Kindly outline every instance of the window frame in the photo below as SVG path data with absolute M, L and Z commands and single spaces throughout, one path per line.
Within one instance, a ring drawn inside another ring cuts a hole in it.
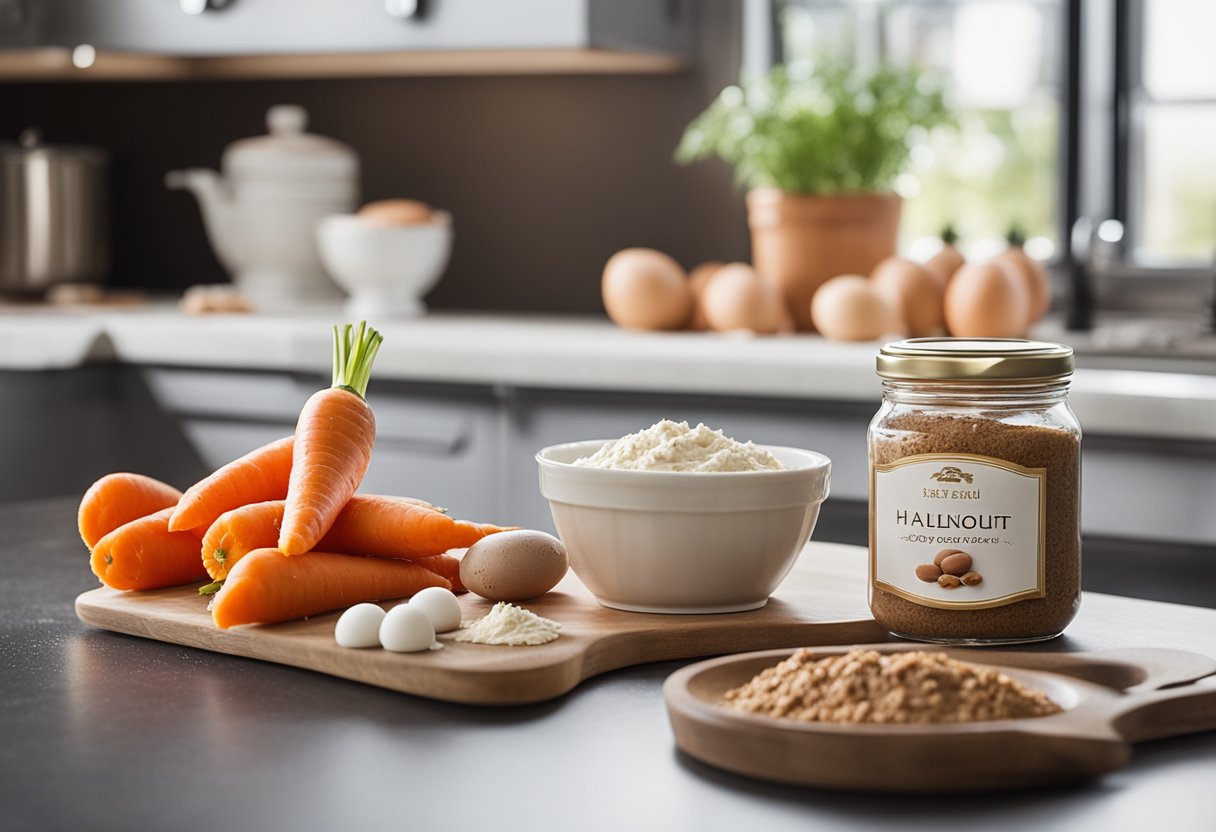
M 1105 65 L 1107 71 L 1096 79 L 1085 79 L 1085 93 L 1099 106 L 1087 106 L 1079 129 L 1097 136 L 1108 135 L 1106 172 L 1110 183 L 1081 180 L 1083 216 L 1120 221 L 1124 237 L 1116 244 L 1103 244 L 1103 251 L 1087 263 L 1100 308 L 1123 311 L 1196 313 L 1202 303 L 1211 304 L 1216 280 L 1216 250 L 1209 266 L 1151 266 L 1135 262 L 1131 253 L 1137 228 L 1137 155 L 1143 152 L 1143 126 L 1135 117 L 1143 91 L 1143 60 L 1146 0 L 1079 0 L 1079 20 L 1086 33 L 1081 48 L 1086 69 Z M 1100 105 L 1103 100 L 1111 102 L 1104 118 Z

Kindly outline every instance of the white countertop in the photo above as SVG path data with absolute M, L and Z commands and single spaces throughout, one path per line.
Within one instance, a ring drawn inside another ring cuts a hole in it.
M 880 390 L 873 364 L 878 343 L 838 343 L 810 335 L 771 337 L 709 333 L 639 333 L 619 329 L 600 317 L 434 314 L 418 319 L 389 323 L 380 328 L 386 337 L 376 363 L 375 378 L 415 381 L 507 385 L 551 388 L 683 393 L 877 403 Z M 0 313 L 0 369 L 39 370 L 71 368 L 92 360 L 114 360 L 137 364 L 328 373 L 331 356 L 329 325 L 343 316 L 337 309 L 319 309 L 288 315 L 232 315 L 186 316 L 168 306 L 117 311 L 23 310 Z M 1087 433 L 1096 434 L 1216 441 L 1216 375 L 1081 368 L 1075 374 L 1070 401 Z

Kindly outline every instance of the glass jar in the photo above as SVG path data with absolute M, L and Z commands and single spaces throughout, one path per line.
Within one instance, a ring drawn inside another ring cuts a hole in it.
M 870 503 L 870 604 L 875 620 L 895 635 L 923 641 L 957 644 L 999 644 L 1046 640 L 1059 635 L 1074 617 L 1080 604 L 1080 427 L 1066 400 L 1073 364 L 1071 347 L 1017 339 L 919 338 L 888 344 L 880 350 L 876 367 L 883 380 L 883 404 L 869 427 Z

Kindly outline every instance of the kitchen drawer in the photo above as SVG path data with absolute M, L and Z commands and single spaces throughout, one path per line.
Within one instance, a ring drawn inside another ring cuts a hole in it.
M 818 450 L 833 459 L 831 494 L 838 498 L 866 499 L 868 492 L 865 431 L 873 409 L 870 405 L 713 399 L 701 397 L 518 390 L 508 401 L 510 441 L 505 462 L 508 481 L 517 485 L 507 496 L 507 509 L 514 522 L 552 530 L 552 521 L 546 501 L 539 494 L 534 454 L 542 447 L 563 442 L 600 438 L 614 438 L 643 429 L 664 418 L 696 424 L 699 420 L 741 441 L 751 440 L 758 444 L 785 445 Z
M 376 417 L 377 437 L 372 460 L 360 490 L 365 492 L 419 496 L 449 509 L 454 515 L 482 521 L 505 520 L 501 458 L 502 450 L 498 405 L 490 389 L 446 388 L 373 382 L 368 398 Z M 153 370 L 148 371 L 149 386 L 162 406 L 180 419 L 184 432 L 209 468 L 215 469 L 261 445 L 292 433 L 301 404 L 321 385 L 319 381 L 282 374 Z
M 184 416 L 229 417 L 244 421 L 265 420 L 294 425 L 300 409 L 310 395 L 328 381 L 319 375 L 315 377 L 299 377 L 287 374 L 160 368 L 150 368 L 143 371 L 144 378 L 153 395 L 166 411 Z
M 497 434 L 491 414 L 466 415 L 459 441 L 446 445 L 436 442 L 401 442 L 378 436 L 369 469 L 359 490 L 364 493 L 379 493 L 419 497 L 447 508 L 452 515 L 483 521 L 507 520 L 502 511 L 499 490 Z M 257 447 L 290 434 L 291 426 L 254 422 L 187 419 L 183 422 L 184 431 L 210 469 L 217 468 Z

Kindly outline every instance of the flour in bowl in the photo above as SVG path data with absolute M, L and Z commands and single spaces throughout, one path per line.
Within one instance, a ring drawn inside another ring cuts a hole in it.
M 688 423 L 663 420 L 650 427 L 607 444 L 594 454 L 574 461 L 575 466 L 610 469 L 679 472 L 733 472 L 779 470 L 784 467 L 772 454 L 750 442 L 741 443 L 701 424 L 691 429 Z

